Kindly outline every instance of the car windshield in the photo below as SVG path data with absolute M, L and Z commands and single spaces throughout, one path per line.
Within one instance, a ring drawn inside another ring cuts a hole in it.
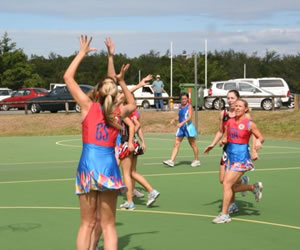
M 50 94 L 52 96 L 61 95 L 65 94 L 65 88 L 63 87 L 58 87 L 54 89 L 53 89 Z
M 239 83 L 239 91 L 242 91 L 253 92 L 254 90 L 256 88 L 251 85 L 247 83 Z
M 17 91 L 17 92 L 12 95 L 14 96 L 23 96 L 24 95 L 24 91 L 26 90 L 21 90 Z
M 152 91 L 150 87 L 145 86 L 144 88 L 143 86 L 142 92 L 147 92 L 152 94 Z
M 0 90 L 0 96 L 4 96 L 9 95 L 9 91 L 7 90 Z
M 225 83 L 224 86 L 224 90 L 237 90 L 236 83 L 234 82 L 227 82 L 229 83 Z

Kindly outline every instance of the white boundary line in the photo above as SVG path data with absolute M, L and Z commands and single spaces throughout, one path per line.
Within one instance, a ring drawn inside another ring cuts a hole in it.
M 56 145 L 70 147 L 81 147 L 81 145 L 76 145 L 64 144 L 64 142 L 75 141 L 81 140 L 81 137 L 80 139 L 76 139 L 64 140 L 58 141 L 57 140 Z M 300 150 L 300 148 L 295 147 L 281 146 L 272 146 L 264 145 L 263 148 L 272 148 L 287 149 L 291 149 Z M 161 140 L 174 141 L 174 139 L 155 138 L 151 138 L 145 137 L 145 139 L 156 140 Z M 196 142 L 199 143 L 210 143 L 210 141 L 204 141 L 200 140 Z
M 78 163 L 78 160 L 74 161 L 53 161 L 35 162 L 26 162 L 4 163 L 0 163 L 0 166 L 21 165 L 28 165 L 33 164 L 31 165 L 42 164 L 49 164 L 72 163 Z M 297 154 L 300 152 L 271 152 L 269 153 L 261 153 L 258 155 L 264 155 L 283 154 Z M 145 160 L 160 159 L 164 159 L 164 157 L 148 157 L 140 156 L 139 160 Z M 220 156 L 221 158 L 221 154 L 210 154 L 208 155 L 203 156 L 206 157 L 216 157 Z M 152 165 L 161 164 L 161 162 L 157 163 L 143 163 L 143 165 Z M 191 156 L 179 156 L 176 158 L 191 158 Z
M 179 212 L 164 211 L 158 210 L 138 210 L 138 209 L 131 211 L 126 211 L 119 209 L 116 210 L 120 212 L 140 213 L 163 214 L 169 215 L 190 216 L 195 217 L 214 218 L 215 216 L 216 215 L 197 214 L 193 213 Z M 0 206 L 0 210 L 3 209 L 34 209 L 55 210 L 78 210 L 81 208 L 77 207 L 54 207 L 44 206 L 46 207 L 39 206 L 35 207 L 27 206 Z M 260 224 L 273 226 L 286 228 L 300 230 L 299 226 L 288 225 L 263 221 L 246 219 L 238 218 L 231 218 L 233 219 L 231 220 L 251 223 Z
M 144 174 L 143 176 L 147 177 L 151 177 L 170 176 L 191 175 L 211 174 L 216 174 L 220 172 L 218 171 L 201 171 L 197 172 L 189 172 L 173 173 L 153 174 Z M 0 182 L 0 186 L 2 184 L 11 184 L 26 183 L 30 183 L 49 182 L 58 182 L 69 181 L 73 181 L 76 179 L 74 178 L 63 178 L 61 179 L 47 179 L 33 180 L 13 181 L 4 181 Z M 256 171 L 279 171 L 296 170 L 300 170 L 300 167 L 291 167 L 289 168 L 276 168 L 260 169 L 256 169 Z

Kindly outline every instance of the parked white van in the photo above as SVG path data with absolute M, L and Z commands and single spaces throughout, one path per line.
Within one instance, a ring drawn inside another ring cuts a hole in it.
M 12 92 L 13 92 L 11 89 L 7 88 L 0 88 L 0 101 L 1 101 L 6 98 L 11 97 Z
M 141 99 L 143 98 L 147 98 L 154 97 L 154 92 L 151 86 L 152 85 L 145 85 L 144 87 L 140 88 L 134 92 L 134 97 L 139 99 L 136 99 L 136 104 L 138 107 L 142 107 L 145 109 L 147 109 L 151 107 L 154 107 L 155 104 L 154 99 Z M 169 97 L 168 93 L 164 90 L 162 94 L 162 97 Z M 135 87 L 135 85 L 127 85 L 128 89 Z M 168 100 L 163 100 L 164 105 L 166 105 L 168 104 Z
M 50 90 L 48 91 L 51 91 L 57 87 L 64 87 L 67 85 L 64 83 L 50 83 Z
M 281 98 L 282 103 L 283 105 L 287 105 L 289 104 L 289 100 L 290 92 L 289 87 L 285 80 L 281 78 L 271 77 L 269 78 L 248 78 L 232 79 L 234 80 L 238 80 L 251 83 L 263 89 L 271 92 L 275 95 L 282 95 L 286 97 Z

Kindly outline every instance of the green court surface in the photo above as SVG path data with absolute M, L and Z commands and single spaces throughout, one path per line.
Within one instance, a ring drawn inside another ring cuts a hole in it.
M 275 140 L 266 140 L 263 148 L 260 152 L 260 159 L 255 163 L 256 171 L 248 173 L 251 184 L 261 180 L 264 185 L 263 200 L 257 204 L 252 193 L 248 193 L 246 198 L 237 193 L 236 200 L 241 212 L 234 215 L 232 223 L 220 225 L 211 224 L 211 220 L 219 213 L 222 200 L 222 189 L 218 179 L 218 166 L 222 149 L 216 147 L 208 156 L 200 155 L 201 167 L 191 168 L 192 151 L 187 142 L 183 142 L 174 168 L 169 168 L 160 163 L 170 157 L 175 136 L 168 134 L 146 134 L 147 153 L 139 158 L 138 169 L 145 176 L 152 186 L 160 191 L 161 195 L 152 208 L 145 207 L 146 197 L 135 201 L 137 207 L 135 211 L 124 211 L 117 209 L 117 228 L 119 239 L 119 249 L 151 250 L 238 249 L 251 250 L 255 249 L 286 250 L 300 249 L 300 194 L 299 189 L 300 167 L 300 142 Z M 31 250 L 35 249 L 52 250 L 61 250 L 75 249 L 75 242 L 80 220 L 78 199 L 74 193 L 74 179 L 81 150 L 81 136 L 53 136 L 49 137 L 1 137 L 0 142 L 0 250 Z M 210 143 L 212 137 L 200 137 L 198 144 L 200 152 Z M 118 204 L 122 203 L 125 197 L 119 196 Z M 101 250 L 103 241 L 99 245 Z

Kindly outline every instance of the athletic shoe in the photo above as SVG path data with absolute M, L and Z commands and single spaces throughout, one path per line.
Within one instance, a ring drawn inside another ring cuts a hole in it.
M 148 208 L 149 207 L 156 201 L 156 199 L 159 197 L 160 193 L 156 190 L 155 189 L 150 193 L 148 195 L 148 200 L 146 204 Z
M 262 182 L 256 182 L 258 183 L 254 184 L 254 188 L 253 193 L 255 196 L 256 201 L 259 202 L 262 198 L 262 192 L 263 186 Z
M 251 179 L 247 176 L 242 176 L 242 184 L 248 184 L 250 180 Z M 245 192 L 241 192 L 242 197 L 243 196 L 246 196 L 247 192 L 248 191 L 243 191 Z
M 228 212 L 230 214 L 239 212 L 239 209 L 237 205 L 235 204 L 237 203 L 231 203 L 229 207 Z
M 163 161 L 163 165 L 164 164 L 170 167 L 174 167 L 174 162 L 171 160 L 165 160 L 167 161 Z
M 231 219 L 228 213 L 226 216 L 226 214 L 220 213 L 216 218 L 212 220 L 212 223 L 216 224 L 220 224 L 227 223 L 231 222 Z
M 133 202 L 129 202 L 128 201 L 124 202 L 124 203 L 120 205 L 120 208 L 124 210 L 126 209 L 129 210 L 134 210 L 135 208 L 135 204 Z
M 144 197 L 144 193 L 140 192 L 136 189 L 134 189 L 133 192 L 133 197 L 142 198 Z
M 195 160 L 191 163 L 191 167 L 195 167 L 200 166 L 200 161 L 199 160 Z

